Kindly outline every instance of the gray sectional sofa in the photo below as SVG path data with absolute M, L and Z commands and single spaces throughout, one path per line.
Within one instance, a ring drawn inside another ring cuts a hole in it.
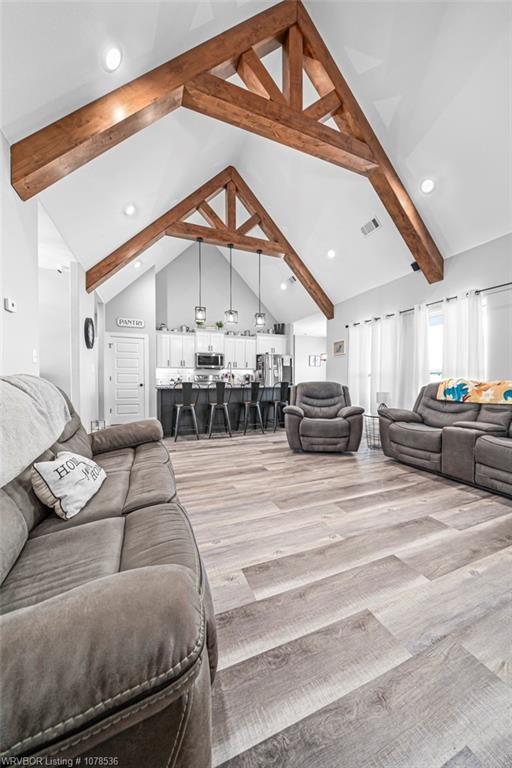
M 414 466 L 429 470 L 512 497 L 512 405 L 475 404 L 436 400 L 438 383 L 425 385 L 421 390 L 412 411 L 385 407 L 379 407 L 381 443 L 386 455 Z
M 290 405 L 284 408 L 286 433 L 289 445 L 294 451 L 333 452 L 357 451 L 361 442 L 364 409 L 352 405 L 348 388 L 336 382 L 304 382 L 292 387 L 290 393 Z
M 177 498 L 173 471 L 159 422 L 153 420 L 109 428 L 88 436 L 69 402 L 71 417 L 58 441 L 39 458 L 49 460 L 61 449 L 92 457 L 108 474 L 101 488 L 76 517 L 64 521 L 39 502 L 32 489 L 30 466 L 0 490 L 0 520 L 1 530 L 0 645 L 2 680 L 0 735 L 2 757 L 22 756 L 114 758 L 122 768 L 161 767 L 206 768 L 211 762 L 210 689 L 217 661 L 215 621 L 208 583 L 187 514 Z

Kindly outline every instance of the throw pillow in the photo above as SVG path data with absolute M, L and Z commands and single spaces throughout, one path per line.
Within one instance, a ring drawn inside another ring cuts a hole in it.
M 65 451 L 58 453 L 55 460 L 34 463 L 32 471 L 32 484 L 34 491 L 43 504 L 53 509 L 59 517 L 67 520 L 78 514 L 86 504 L 97 492 L 106 478 L 106 472 L 92 460 L 80 455 Z

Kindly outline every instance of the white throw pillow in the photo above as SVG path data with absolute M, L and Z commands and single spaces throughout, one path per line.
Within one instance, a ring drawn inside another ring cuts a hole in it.
M 60 518 L 69 519 L 78 514 L 86 504 L 97 492 L 106 478 L 106 473 L 100 466 L 90 459 L 80 455 L 65 451 L 58 453 L 55 460 L 34 463 L 32 471 L 32 485 L 36 494 L 43 504 L 53 509 Z

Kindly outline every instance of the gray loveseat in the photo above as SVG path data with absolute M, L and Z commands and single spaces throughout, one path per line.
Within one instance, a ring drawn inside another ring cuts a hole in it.
M 364 409 L 352 406 L 348 388 L 336 382 L 306 382 L 292 386 L 290 393 L 290 405 L 284 408 L 286 433 L 290 447 L 295 451 L 334 452 L 357 451 L 361 442 Z
M 216 666 L 215 622 L 209 588 L 189 520 L 177 497 L 172 467 L 159 422 L 152 420 L 106 429 L 88 436 L 70 403 L 71 417 L 59 439 L 40 458 L 51 459 L 60 448 L 91 457 L 108 473 L 105 482 L 79 515 L 66 522 L 42 505 L 32 491 L 29 467 L 0 490 L 1 559 L 0 636 L 2 679 L 0 732 L 2 756 L 22 756 L 116 758 L 120 768 L 165 767 L 205 768 L 211 764 L 210 689 Z
M 475 404 L 436 400 L 438 384 L 434 383 L 422 387 L 412 411 L 385 407 L 379 407 L 381 443 L 386 455 L 417 467 L 437 472 L 458 480 L 512 496 L 512 405 Z

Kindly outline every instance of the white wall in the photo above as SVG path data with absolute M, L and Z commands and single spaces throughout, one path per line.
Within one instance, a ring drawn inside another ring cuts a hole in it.
M 327 346 L 327 341 L 325 336 L 316 336 L 294 335 L 294 379 L 295 383 L 311 381 L 326 381 L 326 363 L 322 362 L 320 367 L 309 367 L 309 355 L 320 355 L 326 352 Z
M 71 296 L 70 273 L 68 269 L 60 272 L 55 269 L 39 269 L 39 312 L 40 340 L 40 375 L 53 382 L 72 397 L 71 366 L 71 324 L 70 320 L 71 304 Z
M 0 371 L 3 375 L 19 373 L 39 374 L 38 275 L 37 228 L 37 204 L 35 200 L 22 202 L 10 184 L 10 169 L 9 146 L 1 132 L 1 216 L 0 223 L 1 235 L 0 274 L 1 288 L 0 325 L 1 353 Z M 17 301 L 17 313 L 10 313 L 3 309 L 3 297 L 8 297 Z
M 348 382 L 348 355 L 333 358 L 332 351 L 333 342 L 342 339 L 348 340 L 348 330 L 345 325 L 411 307 L 415 304 L 433 301 L 458 294 L 470 289 L 480 289 L 507 282 L 512 280 L 512 234 L 508 234 L 445 260 L 445 276 L 443 281 L 429 285 L 421 272 L 416 272 L 354 297 L 335 306 L 335 318 L 327 323 L 328 357 L 326 378 L 344 383 Z M 495 342 L 493 347 L 496 363 L 490 361 L 490 370 L 504 372 L 495 378 L 505 377 L 512 367 L 510 347 L 511 325 L 502 327 L 501 342 Z
M 95 299 L 94 294 L 87 294 L 85 287 L 85 272 L 79 263 L 73 261 L 70 265 L 71 285 L 71 318 L 72 348 L 72 382 L 73 402 L 87 431 L 90 430 L 91 421 L 97 419 L 99 414 L 99 404 L 98 363 L 99 351 L 97 335 L 97 319 L 95 315 Z M 88 349 L 85 342 L 84 330 L 85 320 L 88 316 L 95 321 L 96 338 L 93 349 Z
M 147 385 L 149 389 L 149 416 L 156 416 L 156 392 L 155 388 L 156 350 L 155 273 L 155 269 L 151 268 L 105 305 L 105 332 L 122 332 L 148 335 L 149 357 L 149 381 Z M 118 317 L 143 319 L 146 326 L 142 329 L 133 329 L 119 328 L 116 323 Z M 104 386 L 102 381 L 99 386 Z
M 156 324 L 167 323 L 169 329 L 184 324 L 194 328 L 194 308 L 198 302 L 198 265 L 197 244 L 193 244 L 165 268 L 156 274 Z M 225 310 L 229 308 L 229 264 L 217 247 L 203 244 L 202 253 L 202 301 L 207 310 L 207 324 L 223 321 Z M 238 310 L 239 316 L 238 330 L 254 329 L 254 313 L 258 311 L 258 298 L 237 272 L 233 270 L 233 309 Z M 262 304 L 262 311 L 267 313 L 267 328 L 275 323 L 275 319 Z M 251 254 L 246 255 L 251 259 Z

